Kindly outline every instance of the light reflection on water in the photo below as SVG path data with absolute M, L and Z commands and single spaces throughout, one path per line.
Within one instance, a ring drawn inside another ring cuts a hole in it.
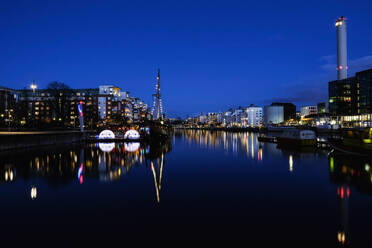
M 372 173 L 370 160 L 334 154 L 329 155 L 327 150 L 277 148 L 276 144 L 258 142 L 256 133 L 235 133 L 189 130 L 175 132 L 171 140 L 160 144 L 120 143 L 106 143 L 45 148 L 23 152 L 9 152 L 1 154 L 0 181 L 0 190 L 4 203 L 0 208 L 3 212 L 26 211 L 30 208 L 42 219 L 45 214 L 42 209 L 36 210 L 30 202 L 47 205 L 55 202 L 56 212 L 51 212 L 49 217 L 60 215 L 69 220 L 69 211 L 59 206 L 66 204 L 86 209 L 94 213 L 101 211 L 120 219 L 124 219 L 133 225 L 149 225 L 163 223 L 162 227 L 173 233 L 171 226 L 176 223 L 182 231 L 173 235 L 185 238 L 181 233 L 188 233 L 187 238 L 225 238 L 290 239 L 294 237 L 300 239 L 309 239 L 303 232 L 315 232 L 313 239 L 325 239 L 346 246 L 354 240 L 361 240 L 368 227 L 364 226 L 365 220 L 372 220 L 372 216 L 365 210 L 372 206 Z M 277 231 L 273 233 L 260 226 L 271 226 Z M 353 216 L 353 228 L 350 227 L 351 212 Z M 121 211 L 112 211 L 113 206 L 117 206 Z M 123 213 L 130 211 L 132 218 Z M 115 226 L 117 222 L 104 222 Z M 60 197 L 56 203 L 55 197 L 56 193 Z M 209 230 L 202 235 L 201 229 Z M 249 232 L 254 236 L 244 236 Z M 154 231 L 154 235 L 163 231 Z M 87 214 L 86 221 L 91 221 Z M 316 220 L 323 222 L 321 226 Z M 138 235 L 134 231 L 131 235 Z M 147 218 L 141 219 L 144 214 Z M 350 208 L 351 201 L 354 205 Z

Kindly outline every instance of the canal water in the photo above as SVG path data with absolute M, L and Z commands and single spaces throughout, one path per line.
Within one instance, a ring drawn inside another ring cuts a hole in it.
M 326 241 L 335 245 L 349 245 L 371 243 L 372 203 L 372 161 L 333 153 L 327 150 L 279 148 L 276 144 L 258 142 L 256 133 L 233 133 L 188 130 L 175 132 L 170 140 L 153 144 L 127 143 L 107 143 L 50 147 L 42 147 L 37 149 L 8 152 L 0 154 L 0 215 L 2 240 L 91 240 L 166 239 L 237 239 L 260 240 L 309 240 Z

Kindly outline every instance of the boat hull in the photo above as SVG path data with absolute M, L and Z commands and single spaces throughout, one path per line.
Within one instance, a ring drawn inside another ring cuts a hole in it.
M 339 142 L 341 143 L 332 143 L 330 144 L 333 149 L 339 152 L 345 153 L 350 155 L 361 156 L 365 156 L 372 157 L 372 150 L 369 148 L 365 148 L 347 145 L 343 143 Z
M 277 137 L 277 140 L 278 144 L 282 145 L 295 146 L 314 146 L 317 144 L 317 140 L 315 139 L 299 139 L 289 138 L 281 137 Z

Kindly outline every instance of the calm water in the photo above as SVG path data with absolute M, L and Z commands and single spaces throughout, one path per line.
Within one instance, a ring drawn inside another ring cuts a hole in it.
M 148 145 L 116 143 L 79 146 L 45 147 L 41 149 L 0 154 L 0 197 L 1 240 L 23 239 L 28 240 L 80 239 L 88 236 L 89 240 L 164 239 L 241 239 L 264 240 L 324 240 L 334 244 L 352 244 L 371 243 L 372 203 L 372 162 L 336 154 L 329 155 L 327 150 L 304 150 L 300 151 L 277 148 L 276 144 L 265 143 L 260 145 L 255 134 L 193 131 L 177 131 L 168 143 Z

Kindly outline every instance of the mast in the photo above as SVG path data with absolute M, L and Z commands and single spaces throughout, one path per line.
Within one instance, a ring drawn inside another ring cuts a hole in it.
M 157 91 L 156 95 L 157 101 L 157 118 L 159 121 L 160 105 L 160 69 L 158 69 L 157 84 Z
M 151 116 L 154 117 L 155 114 L 154 113 L 156 110 L 156 120 L 160 120 L 162 118 L 162 114 L 163 112 L 161 96 L 160 91 L 160 69 L 158 69 L 157 82 L 155 86 L 155 94 L 151 95 L 153 96 L 153 103 L 151 112 Z

